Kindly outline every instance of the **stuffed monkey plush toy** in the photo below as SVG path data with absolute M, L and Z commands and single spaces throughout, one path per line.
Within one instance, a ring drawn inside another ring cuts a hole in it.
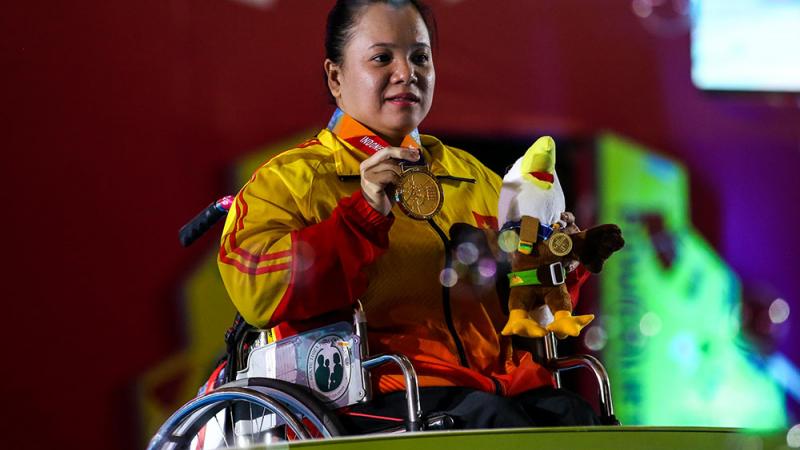
M 565 208 L 565 198 L 555 170 L 555 142 L 551 137 L 545 136 L 538 139 L 512 167 L 504 178 L 500 195 L 498 221 L 501 225 L 499 248 L 511 253 L 511 272 L 508 276 L 510 285 L 509 306 L 509 319 L 502 331 L 502 335 L 517 335 L 527 337 L 541 337 L 551 331 L 560 337 L 575 336 L 593 319 L 593 315 L 572 316 L 572 300 L 564 283 L 567 273 L 566 269 L 571 261 L 580 261 L 590 272 L 599 273 L 606 259 L 624 246 L 620 228 L 612 224 L 601 225 L 575 233 L 570 232 L 562 218 Z

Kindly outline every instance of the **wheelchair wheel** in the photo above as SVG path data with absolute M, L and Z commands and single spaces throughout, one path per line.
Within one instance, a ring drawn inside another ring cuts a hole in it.
M 312 425 L 310 430 L 313 437 L 334 437 L 342 435 L 344 429 L 338 417 L 307 389 L 301 386 L 283 381 L 269 378 L 254 377 L 232 382 L 225 385 L 231 387 L 238 386 L 256 390 L 281 402 L 297 415 L 301 416 L 305 421 L 307 426 Z
M 148 449 L 191 449 L 234 448 L 268 444 L 288 438 L 301 440 L 316 437 L 330 437 L 339 435 L 339 421 L 317 401 L 298 387 L 282 381 L 267 379 L 251 379 L 229 383 L 206 395 L 190 401 L 170 417 L 151 440 Z

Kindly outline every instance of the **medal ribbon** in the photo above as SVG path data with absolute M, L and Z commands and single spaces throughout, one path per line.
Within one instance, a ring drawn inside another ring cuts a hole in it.
M 341 110 L 337 108 L 331 118 L 327 127 L 330 131 L 354 147 L 371 156 L 378 151 L 390 146 L 387 142 L 363 125 Z M 416 128 L 408 135 L 406 135 L 399 147 L 419 149 L 421 148 L 419 133 Z M 420 155 L 420 160 L 414 164 L 424 164 L 421 152 Z
M 400 147 L 417 149 L 421 158 L 416 162 L 401 160 L 399 164 L 403 173 L 400 178 L 399 186 L 395 186 L 390 194 L 408 216 L 418 220 L 426 220 L 433 216 L 442 206 L 442 189 L 438 181 L 427 169 L 421 149 L 420 139 L 418 130 L 414 129 L 411 133 L 403 138 Z M 370 156 L 381 150 L 390 146 L 390 144 L 337 107 L 330 121 L 327 128 L 339 138 Z M 407 195 L 412 195 L 416 198 L 420 197 L 419 187 L 415 186 L 414 178 L 404 176 L 407 172 L 404 166 L 422 166 L 422 176 L 429 178 L 428 183 L 432 183 L 434 187 L 425 187 L 421 189 L 437 189 L 435 203 L 429 206 L 425 200 L 425 206 L 436 207 L 428 211 L 420 211 L 420 204 L 414 206 L 407 203 Z M 403 180 L 410 180 L 411 185 L 410 194 L 405 192 Z

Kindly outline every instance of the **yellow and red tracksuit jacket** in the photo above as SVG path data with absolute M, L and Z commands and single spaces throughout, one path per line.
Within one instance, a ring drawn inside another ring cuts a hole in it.
M 276 327 L 284 335 L 352 317 L 352 304 L 360 298 L 368 320 L 370 350 L 374 353 L 399 353 L 408 356 L 415 366 L 421 386 L 464 386 L 511 396 L 539 386 L 553 384 L 550 373 L 532 360 L 530 353 L 512 350 L 510 341 L 498 333 L 506 321 L 493 282 L 481 287 L 460 280 L 452 286 L 452 272 L 442 272 L 451 264 L 449 230 L 454 223 L 463 222 L 479 227 L 497 227 L 497 205 L 501 179 L 468 153 L 446 146 L 431 136 L 421 136 L 422 155 L 443 186 L 444 203 L 440 212 L 428 222 L 410 219 L 395 206 L 387 218 L 370 207 L 360 192 L 359 165 L 368 155 L 328 129 L 323 129 L 316 138 L 280 154 L 258 169 L 236 197 L 225 225 L 218 260 L 222 279 L 235 306 L 249 323 L 258 327 Z M 402 376 L 387 369 L 377 375 L 378 391 L 384 393 L 403 389 Z M 581 280 L 567 278 L 574 299 Z

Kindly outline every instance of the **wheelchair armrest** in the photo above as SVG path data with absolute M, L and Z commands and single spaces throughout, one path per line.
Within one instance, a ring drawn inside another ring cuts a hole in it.
M 599 403 L 601 410 L 601 418 L 607 425 L 620 425 L 614 414 L 613 404 L 611 399 L 610 380 L 607 372 L 605 368 L 599 360 L 593 356 L 583 354 L 577 355 L 553 358 L 546 361 L 547 368 L 554 372 L 582 367 L 588 369 L 593 373 L 598 384 L 599 392 Z
M 406 431 L 418 431 L 422 429 L 422 414 L 420 401 L 417 375 L 410 360 L 405 355 L 389 354 L 384 354 L 372 357 L 368 359 L 362 360 L 362 367 L 369 369 L 383 365 L 390 362 L 399 366 L 405 380 L 408 415 L 406 422 Z
M 615 418 L 608 373 L 602 363 L 595 356 L 580 354 L 569 356 L 559 357 L 557 349 L 557 339 L 552 332 L 541 338 L 518 338 L 513 341 L 516 346 L 530 351 L 536 361 L 550 371 L 556 381 L 556 386 L 561 387 L 559 372 L 582 367 L 590 370 L 597 382 L 599 394 L 600 417 L 604 424 L 613 425 L 620 425 L 619 421 Z

